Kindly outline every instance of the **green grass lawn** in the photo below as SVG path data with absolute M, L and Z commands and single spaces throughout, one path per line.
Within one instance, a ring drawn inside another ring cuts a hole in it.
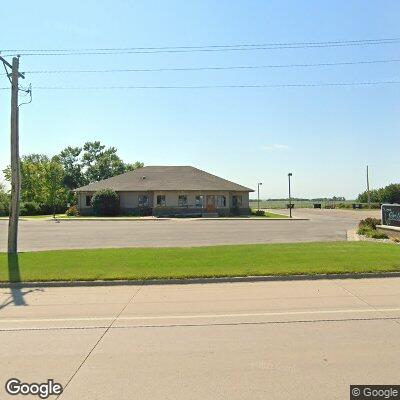
M 0 253 L 0 281 L 91 280 L 173 278 L 269 275 L 339 273 L 385 271 L 400 271 L 400 246 L 395 244 L 364 242 L 332 242 L 328 243 L 317 243 L 250 245 L 222 246 L 186 248 L 136 248 L 32 252 L 20 253 L 18 259 L 8 258 L 6 253 Z
M 38 215 L 24 216 L 20 216 L 20 219 L 27 220 L 31 220 L 46 219 L 53 218 L 53 214 L 49 215 Z M 66 217 L 65 214 L 56 214 L 56 218 L 62 218 Z M 10 218 L 7 216 L 5 217 L 0 217 L 0 220 L 7 220 Z
M 265 213 L 265 217 L 268 218 L 288 218 L 288 216 L 286 215 L 275 213 L 270 212 L 266 211 Z
M 26 219 L 46 219 L 53 218 L 53 214 L 49 215 L 40 215 L 26 216 L 22 216 L 19 218 Z M 65 214 L 55 214 L 56 218 L 61 218 L 65 216 Z
M 266 210 L 264 215 L 252 215 L 254 214 L 248 215 L 235 216 L 223 217 L 219 217 L 227 219 L 231 218 L 238 219 L 236 218 L 251 219 L 260 219 L 264 218 L 267 219 L 286 218 L 290 218 L 286 215 L 280 214 L 273 212 L 267 212 Z M 253 210 L 256 211 L 256 209 Z

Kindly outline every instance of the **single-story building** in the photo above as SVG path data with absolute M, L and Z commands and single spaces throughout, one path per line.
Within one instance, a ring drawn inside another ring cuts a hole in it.
M 120 195 L 120 208 L 122 214 L 163 216 L 180 215 L 222 215 L 239 214 L 244 215 L 249 213 L 249 192 L 253 192 L 253 190 L 190 166 L 148 166 L 84 186 L 75 190 L 78 200 L 78 207 L 81 215 L 88 215 L 92 214 L 91 199 L 96 191 L 103 189 L 112 189 Z

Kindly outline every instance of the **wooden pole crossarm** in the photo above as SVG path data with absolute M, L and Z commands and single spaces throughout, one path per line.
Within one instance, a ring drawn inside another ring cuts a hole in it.
M 12 65 L 5 59 L 0 55 L 0 61 L 1 61 L 7 66 L 11 69 L 12 69 Z M 25 78 L 24 74 L 19 72 L 18 74 L 22 79 L 26 79 Z

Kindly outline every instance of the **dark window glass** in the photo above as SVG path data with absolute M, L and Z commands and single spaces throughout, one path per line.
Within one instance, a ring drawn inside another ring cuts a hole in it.
M 166 204 L 166 200 L 165 195 L 157 195 L 157 206 L 165 206 Z
M 186 207 L 188 205 L 187 196 L 188 195 L 179 195 L 178 199 L 178 203 L 179 207 Z
M 138 198 L 138 205 L 142 207 L 147 207 L 149 204 L 149 200 L 148 195 L 139 195 Z
M 226 207 L 226 196 L 222 196 L 218 195 L 217 198 L 217 207 Z
M 202 209 L 204 202 L 204 197 L 203 195 L 199 195 L 195 197 L 195 206 L 197 207 L 201 207 Z
M 242 196 L 237 195 L 233 195 L 235 196 L 232 196 L 232 206 L 234 207 L 238 207 L 242 206 Z

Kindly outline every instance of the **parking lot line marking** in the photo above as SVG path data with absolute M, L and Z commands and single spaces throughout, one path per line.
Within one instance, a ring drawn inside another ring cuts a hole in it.
M 147 316 L 143 315 L 139 316 L 131 316 L 119 317 L 116 321 L 131 320 L 147 320 L 170 319 L 191 319 L 214 318 L 230 318 L 253 317 L 283 316 L 298 315 L 332 314 L 349 313 L 360 313 L 383 312 L 387 312 L 400 311 L 400 308 L 365 308 L 361 309 L 347 309 L 325 310 L 286 311 L 282 312 L 241 313 L 219 314 L 201 314 L 179 315 L 151 315 Z M 51 318 L 19 319 L 0 319 L 0 323 L 53 322 L 64 322 L 87 321 L 105 321 L 114 319 L 115 315 L 108 317 L 88 317 L 66 318 Z

